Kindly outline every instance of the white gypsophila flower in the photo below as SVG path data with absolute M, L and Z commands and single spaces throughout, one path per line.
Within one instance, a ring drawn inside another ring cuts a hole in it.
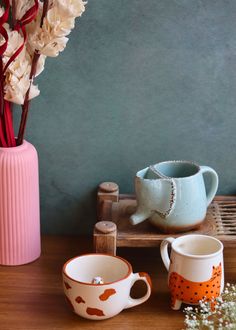
M 230 284 L 226 284 L 225 289 L 222 293 L 221 296 L 212 301 L 199 301 L 200 306 L 192 311 L 189 310 L 189 308 L 185 308 L 185 325 L 187 330 L 200 329 L 217 329 L 219 330 L 236 329 L 236 300 L 234 294 L 236 289 L 235 285 Z M 197 320 L 198 325 L 194 326 Z
M 34 0 L 16 0 L 15 3 L 15 9 L 16 15 L 15 13 L 16 19 L 21 19 L 27 11 L 29 9 L 34 5 Z M 12 5 L 12 0 L 10 0 L 10 4 Z

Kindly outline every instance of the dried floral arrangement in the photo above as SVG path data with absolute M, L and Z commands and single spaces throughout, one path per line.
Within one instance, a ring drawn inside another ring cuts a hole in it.
M 221 330 L 236 329 L 236 285 L 231 284 L 227 283 L 226 287 L 222 293 L 220 297 L 216 298 L 214 302 L 214 308 L 212 308 L 212 302 L 200 301 L 199 303 L 199 307 L 195 308 L 191 307 L 187 307 L 184 309 L 185 315 L 185 320 L 186 330 Z
M 74 27 L 76 18 L 82 15 L 85 9 L 85 3 L 81 0 L 44 0 L 43 2 L 38 0 L 0 0 L 0 89 L 0 147 L 14 147 L 22 144 L 24 137 L 27 119 L 29 110 L 30 100 L 39 95 L 40 92 L 37 85 L 34 84 L 34 78 L 38 76 L 44 69 L 46 57 L 56 57 L 65 48 L 68 41 L 68 36 Z M 21 106 L 22 111 L 19 129 L 16 139 L 14 133 L 12 113 L 13 104 L 17 104 Z

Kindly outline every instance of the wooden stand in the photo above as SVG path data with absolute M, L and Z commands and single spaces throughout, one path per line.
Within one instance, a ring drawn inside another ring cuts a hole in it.
M 163 239 L 170 236 L 175 237 L 186 234 L 195 233 L 209 235 L 213 236 L 221 240 L 225 246 L 236 246 L 236 196 L 216 196 L 208 209 L 205 221 L 201 224 L 199 228 L 185 233 L 172 234 L 162 233 L 147 221 L 135 226 L 131 225 L 129 221 L 130 215 L 134 213 L 137 205 L 134 195 L 119 194 L 119 188 L 117 184 L 112 182 L 106 182 L 99 185 L 97 199 L 97 222 L 94 229 L 94 248 L 97 253 L 106 253 L 116 255 L 116 247 L 158 247 Z

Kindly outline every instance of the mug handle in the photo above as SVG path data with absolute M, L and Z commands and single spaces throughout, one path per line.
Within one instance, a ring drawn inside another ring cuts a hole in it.
M 143 272 L 138 272 L 140 273 L 136 273 L 132 274 L 131 289 L 135 282 L 141 280 L 145 282 L 147 287 L 147 292 L 143 297 L 136 299 L 131 298 L 131 297 L 129 294 L 128 302 L 126 306 L 125 305 L 125 309 L 130 308 L 143 303 L 144 302 L 150 297 L 151 293 L 152 283 L 150 277 L 147 273 Z
M 169 270 L 170 264 L 170 260 L 168 252 L 168 245 L 173 243 L 173 242 L 175 239 L 171 237 L 165 239 L 161 242 L 160 249 L 161 257 L 164 264 L 167 270 L 168 272 Z
M 200 166 L 200 169 L 203 175 L 208 172 L 211 177 L 211 186 L 206 196 L 207 200 L 207 206 L 209 206 L 215 196 L 216 192 L 217 192 L 218 184 L 218 176 L 216 172 L 211 167 L 205 166 Z

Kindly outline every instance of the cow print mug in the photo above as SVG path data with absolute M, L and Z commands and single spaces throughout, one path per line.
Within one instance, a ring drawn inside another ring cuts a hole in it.
M 93 320 L 101 320 L 113 317 L 119 313 L 124 309 L 131 308 L 144 302 L 150 297 L 151 291 L 151 281 L 149 275 L 143 272 L 137 273 L 133 273 L 131 264 L 124 259 L 119 257 L 103 254 L 86 254 L 71 259 L 64 264 L 62 273 L 64 291 L 67 301 L 75 313 L 85 318 Z M 145 295 L 138 299 L 131 298 L 130 291 L 135 282 L 139 280 L 145 281 L 147 287 L 147 291 Z

